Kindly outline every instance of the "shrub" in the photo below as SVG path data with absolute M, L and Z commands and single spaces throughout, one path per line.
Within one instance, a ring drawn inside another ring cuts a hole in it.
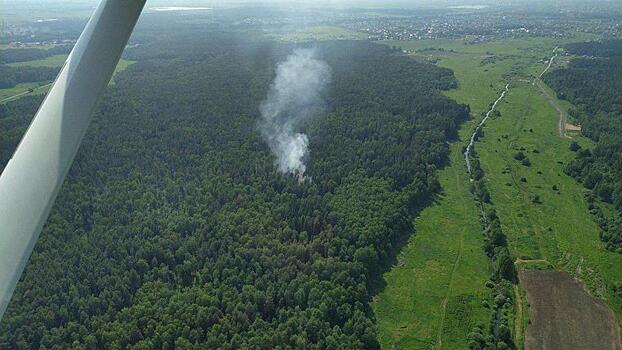
M 520 161 L 526 158 L 523 152 L 522 151 L 518 151 L 520 152 L 517 152 L 514 156 L 515 159 L 519 161 Z

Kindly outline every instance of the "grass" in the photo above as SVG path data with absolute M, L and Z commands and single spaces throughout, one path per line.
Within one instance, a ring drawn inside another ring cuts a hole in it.
M 469 189 L 469 180 L 461 150 L 466 144 L 475 125 L 505 84 L 505 77 L 515 64 L 512 60 L 505 60 L 489 67 L 482 67 L 480 63 L 486 55 L 481 52 L 458 52 L 451 55 L 444 54 L 438 64 L 453 70 L 459 82 L 459 88 L 445 93 L 450 97 L 469 106 L 475 118 L 465 123 L 460 129 L 460 141 L 451 144 L 451 163 L 439 172 L 439 180 L 444 192 L 435 204 L 425 209 L 416 220 L 416 235 L 412 236 L 398 257 L 399 264 L 383 275 L 388 286 L 375 297 L 372 306 L 376 316 L 380 341 L 383 348 L 410 349 L 455 349 L 468 347 L 467 335 L 478 322 L 487 326 L 490 319 L 489 310 L 482 305 L 482 301 L 488 297 L 490 291 L 484 286 L 490 275 L 489 261 L 483 251 L 482 228 L 479 219 L 479 211 Z M 442 43 L 455 44 L 454 40 Z
M 137 61 L 133 61 L 122 59 L 121 58 L 117 65 L 113 74 L 113 78 L 111 79 L 110 84 L 114 84 L 114 77 L 118 74 L 126 69 L 132 64 L 136 62 Z
M 489 262 L 483 251 L 483 238 L 478 209 L 472 195 L 469 191 L 469 179 L 462 154 L 462 147 L 466 145 L 474 126 L 481 118 L 476 118 L 463 124 L 459 132 L 460 141 L 451 144 L 451 164 L 438 172 L 443 192 L 438 201 L 423 211 L 415 222 L 416 232 L 398 256 L 399 263 L 384 275 L 386 288 L 375 297 L 372 306 L 377 320 L 379 339 L 383 348 L 392 349 L 462 349 L 468 347 L 467 335 L 477 323 L 488 325 L 490 312 L 481 303 L 490 294 L 485 284 L 490 275 Z M 500 89 L 505 85 L 504 75 L 511 67 L 510 62 L 504 62 L 505 67 L 494 67 L 489 74 L 481 74 L 481 54 L 461 54 L 444 57 L 439 65 L 452 68 L 460 84 L 459 88 L 445 93 L 450 97 L 470 105 L 473 115 L 478 116 L 488 110 L 488 104 L 496 98 Z
M 44 58 L 43 59 L 11 63 L 7 65 L 15 67 L 27 66 L 32 67 L 40 67 L 44 66 L 51 67 L 57 67 L 63 65 L 68 55 L 64 54 L 58 54 L 60 55 L 55 55 Z
M 29 44 L 25 46 L 19 47 L 15 47 L 11 46 L 8 44 L 0 44 L 0 50 L 7 49 L 29 49 L 33 48 L 40 49 L 49 49 L 54 47 L 58 45 L 52 44 Z
M 512 85 L 504 103 L 499 106 L 501 117 L 490 121 L 484 129 L 484 136 L 476 146 L 483 168 L 487 175 L 487 183 L 514 256 L 523 259 L 545 259 L 557 270 L 567 271 L 579 277 L 589 288 L 595 296 L 605 298 L 621 321 L 622 307 L 620 300 L 611 296 L 607 286 L 622 279 L 622 255 L 609 252 L 602 246 L 598 236 L 599 229 L 587 209 L 582 186 L 563 172 L 564 165 L 574 158 L 575 154 L 568 149 L 571 139 L 559 137 L 558 128 L 558 114 L 532 85 L 518 82 Z M 512 156 L 522 148 L 530 161 L 532 166 L 523 166 Z M 574 137 L 584 146 L 589 145 L 589 140 L 581 137 Z M 534 196 L 540 197 L 541 205 L 533 202 Z M 553 186 L 557 186 L 558 190 L 553 190 Z
M 8 99 L 6 102 L 10 101 L 12 96 L 16 98 L 24 96 L 46 93 L 50 87 L 40 87 L 50 82 L 34 82 L 17 84 L 15 87 L 4 89 L 0 89 L 0 101 Z M 113 75 L 113 79 L 111 79 L 110 84 L 114 84 L 114 76 L 124 70 L 135 61 L 132 61 L 121 59 L 116 67 Z M 18 62 L 23 66 L 41 66 L 41 60 L 32 60 L 34 61 Z M 26 93 L 29 89 L 33 89 L 34 91 Z M 59 64 L 60 65 L 64 64 L 64 60 Z M 67 56 L 63 55 L 57 55 L 60 56 Z
M 458 348 L 467 348 L 467 334 L 479 323 L 486 324 L 488 320 L 488 310 L 482 306 L 482 300 L 489 294 L 485 284 L 490 273 L 487 259 L 482 250 L 483 242 L 477 207 L 468 189 L 468 178 L 464 171 L 460 144 L 455 142 L 452 146 L 452 164 L 440 172 L 440 181 L 444 191 L 436 203 L 424 210 L 416 220 L 416 235 L 412 235 L 398 257 L 398 264 L 385 274 L 386 288 L 375 297 L 372 305 L 378 322 L 379 340 L 384 348 L 413 349 Z
M 33 83 L 25 83 L 17 84 L 14 88 L 0 89 L 0 101 L 7 99 L 13 96 L 18 95 L 25 92 L 29 89 L 33 89 L 33 92 L 27 94 L 31 95 L 44 93 L 48 91 L 48 87 L 42 88 L 38 88 L 42 85 L 44 85 L 48 82 L 37 82 Z M 27 95 L 26 93 L 23 96 Z
M 295 28 L 289 28 L 286 30 L 280 31 L 284 34 L 276 33 L 267 34 L 269 37 L 273 39 L 285 41 L 302 41 L 325 40 L 357 39 L 366 39 L 367 35 L 363 33 L 350 30 L 336 26 L 315 26 L 301 29 Z
M 444 195 L 434 204 L 423 211 L 416 221 L 417 232 L 399 254 L 399 263 L 384 275 L 387 286 L 374 299 L 372 306 L 376 316 L 380 343 L 386 349 L 467 348 L 466 335 L 475 322 L 488 323 L 488 310 L 470 301 L 486 297 L 484 284 L 488 276 L 488 261 L 483 253 L 479 215 L 472 196 L 468 191 L 469 181 L 461 151 L 476 124 L 507 82 L 512 81 L 506 100 L 499 105 L 502 116 L 488 121 L 482 138 L 475 146 L 487 176 L 488 186 L 515 259 L 531 260 L 517 263 L 517 267 L 564 270 L 574 273 L 588 285 L 594 295 L 604 297 L 620 321 L 622 313 L 620 302 L 611 295 L 606 286 L 622 279 L 622 255 L 611 253 L 603 248 L 598 237 L 598 229 L 583 199 L 584 188 L 573 179 L 563 173 L 563 166 L 575 156 L 568 147 L 572 139 L 559 137 L 558 115 L 531 82 L 544 68 L 553 48 L 568 42 L 588 39 L 580 33 L 573 38 L 556 40 L 547 38 L 518 39 L 469 45 L 466 40 L 420 40 L 408 42 L 381 42 L 390 46 L 400 46 L 416 59 L 430 61 L 453 70 L 460 88 L 445 92 L 450 98 L 470 106 L 474 118 L 460 127 L 460 141 L 451 145 L 451 165 L 438 172 Z M 518 346 L 524 342 L 523 333 L 529 320 L 528 303 L 521 287 L 514 292 L 521 297 L 521 310 L 516 307 L 513 331 Z M 512 157 L 523 146 L 532 164 L 530 168 L 522 165 Z M 584 147 L 593 146 L 588 139 L 574 135 L 575 140 Z M 535 195 L 539 196 L 542 204 L 532 203 Z M 569 108 L 568 104 L 562 101 L 561 108 Z M 553 185 L 557 185 L 560 191 L 553 191 Z M 527 178 L 526 183 L 520 181 L 521 176 Z M 444 50 L 421 50 L 428 48 Z

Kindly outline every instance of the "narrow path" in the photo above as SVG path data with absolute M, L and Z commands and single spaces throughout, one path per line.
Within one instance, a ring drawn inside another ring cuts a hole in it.
M 555 100 L 555 98 L 549 94 L 546 90 L 543 85 L 544 83 L 538 78 L 535 83 L 545 98 L 549 103 L 559 114 L 559 126 L 558 126 L 560 137 L 568 137 L 566 133 L 567 114 Z
M 21 96 L 26 95 L 35 91 L 49 86 L 54 83 L 49 83 L 44 85 L 36 87 L 32 89 L 34 91 L 27 90 L 18 94 L 0 100 L 0 104 L 3 103 L 8 102 Z
M 556 109 L 559 114 L 559 133 L 561 137 L 568 137 L 566 133 L 567 114 L 561 106 L 556 102 L 554 97 L 550 95 L 544 87 L 544 83 L 541 79 L 544 74 L 549 70 L 558 54 L 558 48 L 560 47 L 555 47 L 553 50 L 554 55 L 550 58 L 546 68 L 542 71 L 538 77 L 534 78 L 532 85 L 537 86 L 545 98 L 554 109 Z
M 509 90 L 509 83 L 507 83 L 504 89 L 500 95 L 497 99 L 493 104 L 482 120 L 477 126 L 474 131 L 470 139 L 470 141 L 464 153 L 464 157 L 469 175 L 471 172 L 471 166 L 470 157 L 475 141 L 476 136 L 487 120 L 490 116 L 490 115 L 495 109 L 497 105 L 504 97 Z
M 525 260 L 523 259 L 517 258 L 514 262 L 515 265 L 521 263 L 529 263 L 540 262 L 544 262 L 548 264 L 551 264 L 545 259 L 529 259 Z

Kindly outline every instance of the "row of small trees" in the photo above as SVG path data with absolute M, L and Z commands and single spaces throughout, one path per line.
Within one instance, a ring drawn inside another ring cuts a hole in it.
M 492 275 L 486 285 L 490 290 L 490 298 L 484 301 L 484 305 L 492 310 L 489 327 L 477 326 L 469 335 L 469 347 L 474 350 L 493 349 L 515 349 L 509 325 L 512 319 L 514 298 L 513 289 L 513 284 L 517 282 L 517 272 L 507 245 L 507 238 L 503 231 L 500 220 L 497 214 L 488 189 L 486 185 L 485 175 L 474 148 L 471 161 L 472 167 L 470 189 L 480 208 L 480 215 L 485 243 L 483 248 L 491 263 Z

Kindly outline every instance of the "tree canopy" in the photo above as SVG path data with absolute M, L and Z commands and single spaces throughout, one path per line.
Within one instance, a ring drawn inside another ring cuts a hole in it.
M 456 135 L 456 125 L 467 118 L 469 110 L 438 93 L 457 84 L 451 71 L 413 60 L 388 48 L 374 43 L 341 41 L 317 44 L 318 54 L 333 70 L 325 114 L 310 121 L 304 128 L 310 139 L 309 178 L 304 181 L 276 172 L 273 156 L 258 131 L 259 105 L 268 90 L 277 64 L 295 45 L 262 41 L 241 42 L 224 33 L 204 38 L 182 32 L 155 39 L 127 52 L 128 56 L 138 61 L 116 77 L 108 89 L 0 326 L 0 348 L 62 349 L 67 347 L 139 349 L 340 348 L 378 348 L 370 306 L 370 280 L 382 272 L 378 263 L 390 256 L 399 237 L 412 233 L 411 218 L 439 188 L 435 173 L 448 159 L 447 141 Z M 0 164 L 5 165 L 42 98 L 28 96 L 0 108 Z

